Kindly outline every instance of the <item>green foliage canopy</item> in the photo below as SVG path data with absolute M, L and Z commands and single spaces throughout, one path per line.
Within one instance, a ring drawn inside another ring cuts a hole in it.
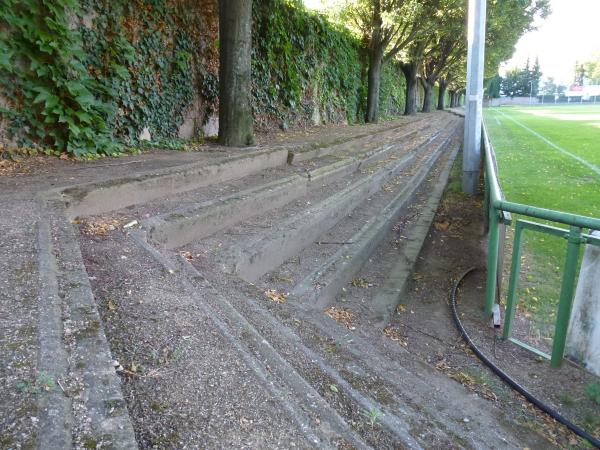
M 544 18 L 550 14 L 549 0 L 488 0 L 486 34 L 486 53 L 485 76 L 490 77 L 496 74 L 500 63 L 509 59 L 513 55 L 517 42 L 524 33 L 534 29 L 534 21 L 537 17 Z

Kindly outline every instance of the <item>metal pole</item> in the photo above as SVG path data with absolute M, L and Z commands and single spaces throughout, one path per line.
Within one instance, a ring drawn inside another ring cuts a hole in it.
M 499 240 L 499 222 L 498 211 L 490 204 L 489 217 L 488 252 L 487 265 L 487 274 L 485 303 L 484 310 L 487 316 L 491 315 L 496 298 L 498 264 Z
M 551 367 L 560 367 L 564 352 L 567 332 L 571 313 L 579 257 L 581 240 L 581 228 L 571 225 L 568 237 L 568 244 L 564 269 L 555 329 L 551 360 Z
M 481 147 L 482 108 L 483 94 L 484 56 L 485 42 L 486 0 L 469 0 L 468 21 L 468 46 L 467 77 L 465 103 L 466 107 L 464 138 L 463 165 L 463 174 L 462 185 L 464 193 L 475 194 L 478 190 Z
M 521 245 L 523 229 L 521 222 L 517 222 L 515 230 L 512 259 L 507 298 L 507 304 L 505 312 L 503 338 L 505 340 L 509 339 L 512 329 L 517 301 L 517 290 L 520 272 L 521 252 Z

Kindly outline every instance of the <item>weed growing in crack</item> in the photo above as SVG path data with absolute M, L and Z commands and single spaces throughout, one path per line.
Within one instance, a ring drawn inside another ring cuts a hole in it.
M 19 391 L 24 393 L 35 394 L 40 394 L 52 390 L 55 384 L 54 377 L 44 372 L 41 372 L 36 380 L 33 381 L 29 380 L 20 381 L 16 386 Z
M 588 397 L 597 404 L 600 405 L 600 383 L 598 382 L 592 382 L 586 386 L 585 392 Z
M 378 424 L 382 415 L 382 414 L 379 410 L 375 408 L 371 408 L 369 411 L 365 410 L 364 412 L 363 410 L 363 418 L 364 416 L 366 422 L 371 428 L 371 429 L 375 428 Z

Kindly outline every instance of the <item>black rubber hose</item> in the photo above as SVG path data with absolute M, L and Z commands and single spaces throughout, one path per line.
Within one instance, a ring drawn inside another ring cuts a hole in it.
M 597 448 L 600 448 L 600 440 L 591 435 L 581 428 L 574 424 L 564 417 L 557 411 L 539 400 L 496 365 L 487 357 L 478 348 L 471 339 L 462 324 L 457 311 L 456 298 L 456 294 L 459 286 L 466 276 L 475 270 L 475 268 L 470 268 L 461 275 L 452 288 L 451 297 L 451 308 L 454 321 L 463 339 L 480 360 L 485 364 L 505 382 L 512 388 L 521 394 L 531 403 L 579 436 L 588 441 Z

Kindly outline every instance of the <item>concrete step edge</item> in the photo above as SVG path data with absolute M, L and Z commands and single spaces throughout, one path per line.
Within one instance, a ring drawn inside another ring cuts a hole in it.
M 366 449 L 371 448 L 320 395 L 271 345 L 242 314 L 237 311 L 226 298 L 219 293 L 186 259 L 167 252 L 161 252 L 148 242 L 143 230 L 135 230 L 129 233 L 136 243 L 140 246 L 189 288 L 190 292 L 197 292 L 203 289 L 209 289 L 216 300 L 218 306 L 208 305 L 199 296 L 197 304 L 216 326 L 225 338 L 235 349 L 243 360 L 273 397 L 297 425 L 299 430 L 318 448 L 333 448 L 328 442 L 332 431 L 345 439 L 358 449 Z M 321 424 L 315 425 L 308 416 L 307 411 L 320 414 Z
M 337 151 L 336 147 L 352 141 L 356 141 L 363 140 L 374 135 L 381 135 L 394 132 L 403 127 L 409 125 L 420 124 L 426 122 L 426 118 L 420 118 L 407 123 L 395 124 L 377 132 L 368 132 L 357 134 L 350 138 L 342 138 L 332 141 L 326 145 L 318 143 L 295 149 L 291 149 L 288 158 L 288 163 L 292 164 L 331 154 Z
M 401 254 L 397 262 L 389 272 L 383 285 L 378 289 L 373 301 L 374 310 L 370 318 L 381 325 L 387 323 L 398 303 L 394 300 L 402 292 L 412 272 L 436 213 L 440 201 L 448 181 L 453 163 L 459 150 L 457 146 L 453 151 L 448 161 L 442 171 L 440 177 L 426 203 L 421 210 L 421 214 L 416 223 L 412 225 L 406 233 L 407 237 L 406 241 L 414 245 L 403 245 Z
M 226 272 L 235 273 L 243 279 L 252 282 L 296 253 L 315 237 L 321 234 L 333 226 L 347 214 L 353 210 L 356 204 L 376 191 L 388 180 L 412 161 L 416 157 L 414 152 L 400 159 L 389 164 L 379 170 L 375 173 L 354 183 L 327 198 L 308 209 L 300 212 L 279 223 L 275 229 L 269 229 L 267 234 L 263 233 L 244 245 L 231 247 L 220 259 L 221 265 Z
M 352 243 L 339 250 L 320 266 L 300 282 L 292 289 L 291 294 L 297 300 L 322 308 L 331 302 L 345 284 L 350 281 L 385 236 L 385 231 L 391 223 L 395 222 L 400 211 L 411 199 L 449 144 L 454 136 L 450 135 L 441 143 L 437 149 L 418 170 L 409 183 L 404 186 L 378 215 L 370 220 L 348 241 Z
M 389 180 L 402 170 L 421 152 L 428 148 L 439 136 L 432 138 L 414 148 L 400 159 L 392 161 L 381 167 L 374 173 L 357 181 L 306 210 L 300 212 L 277 224 L 276 229 L 269 229 L 268 233 L 262 233 L 254 238 L 248 243 L 231 247 L 218 259 L 223 270 L 228 273 L 235 273 L 246 281 L 253 282 L 265 273 L 276 267 L 314 240 L 317 236 L 328 230 L 354 209 L 364 199 L 376 192 Z
M 40 395 L 40 421 L 39 448 L 80 448 L 86 441 L 117 449 L 137 449 L 136 439 L 121 390 L 119 377 L 116 373 L 109 345 L 107 341 L 75 233 L 71 224 L 66 218 L 64 205 L 57 201 L 40 201 L 43 217 L 39 224 L 38 244 L 40 257 L 41 297 L 44 307 L 40 307 L 39 344 L 40 348 L 39 367 L 56 383 L 48 394 Z
M 307 194 L 311 186 L 323 183 L 329 184 L 357 171 L 364 166 L 384 158 L 394 147 L 391 143 L 366 152 L 366 159 L 362 154 L 329 164 L 301 175 L 294 175 L 262 185 L 250 188 L 230 195 L 148 218 L 141 221 L 142 226 L 147 230 L 149 239 L 169 249 L 178 247 L 207 236 L 219 230 L 244 220 L 280 207 Z
M 104 181 L 79 184 L 53 189 L 45 194 L 47 198 L 61 198 L 65 203 L 67 216 L 71 219 L 77 216 L 92 215 L 120 209 L 132 205 L 148 202 L 165 196 L 196 189 L 213 183 L 240 178 L 268 168 L 286 164 L 291 153 L 289 146 L 276 145 L 271 147 L 259 149 L 251 148 L 245 153 L 224 157 L 212 163 L 202 162 L 184 164 L 157 170 L 144 171 L 132 175 Z M 325 148 L 379 133 L 372 130 L 364 133 L 346 136 L 330 142 L 311 143 L 297 146 L 296 149 L 309 149 L 317 145 Z M 399 128 L 406 125 L 406 123 L 392 125 L 390 129 Z
M 290 329 L 276 320 L 273 316 L 261 309 L 259 313 L 266 320 L 273 329 L 277 329 L 281 338 L 289 341 L 298 350 L 307 356 L 318 366 L 321 371 L 334 380 L 337 386 L 344 390 L 363 411 L 378 409 L 386 412 L 381 420 L 388 432 L 410 448 L 422 448 L 410 434 L 408 425 L 398 416 L 381 405 L 375 400 L 352 387 L 337 370 L 333 368 L 317 353 L 305 346 L 297 335 Z M 313 389 L 311 384 L 302 377 L 278 351 L 260 335 L 252 323 L 227 301 L 223 300 L 219 304 L 225 304 L 230 314 L 232 314 L 245 325 L 251 327 L 253 333 L 262 340 L 263 346 L 257 345 L 253 347 L 261 355 L 261 359 L 265 361 L 289 382 L 288 377 L 275 366 L 282 364 L 303 380 L 302 384 L 306 384 Z M 200 273 L 191 263 L 184 258 L 180 258 L 181 264 L 190 275 L 197 280 L 203 279 Z M 319 403 L 324 402 L 329 405 L 318 393 L 319 397 Z M 249 298 L 248 302 L 255 302 Z
M 92 215 L 124 208 L 132 205 L 144 203 L 163 197 L 200 188 L 215 183 L 241 178 L 265 169 L 286 164 L 288 151 L 284 149 L 271 149 L 251 152 L 223 159 L 207 165 L 206 162 L 190 164 L 113 179 L 100 182 L 82 184 L 50 191 L 46 196 L 62 199 L 66 205 L 66 213 L 69 218 L 79 216 Z

